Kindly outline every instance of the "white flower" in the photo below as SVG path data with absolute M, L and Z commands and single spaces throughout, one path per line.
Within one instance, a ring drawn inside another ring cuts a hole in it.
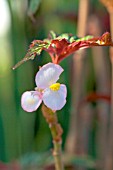
M 66 86 L 64 84 L 56 83 L 59 78 L 60 75 L 63 71 L 62 67 L 59 65 L 51 63 L 49 63 L 41 67 L 41 68 L 37 73 L 35 78 L 36 86 L 35 91 L 28 91 L 24 93 L 23 94 L 21 100 L 21 105 L 24 110 L 28 112 L 32 112 L 36 110 L 40 105 L 42 102 L 43 101 L 46 106 L 54 111 L 59 110 L 63 108 L 66 102 L 67 90 Z

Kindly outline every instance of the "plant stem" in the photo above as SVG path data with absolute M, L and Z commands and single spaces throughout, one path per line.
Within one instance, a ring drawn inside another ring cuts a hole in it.
M 51 128 L 50 126 L 51 133 L 53 138 L 53 142 L 54 147 L 53 154 L 55 162 L 55 169 L 58 170 L 64 170 L 62 161 L 61 156 L 61 143 L 55 140 L 54 141 L 54 137 L 55 139 L 57 135 L 57 131 L 55 126 L 54 124 Z
M 42 107 L 42 111 L 43 115 L 46 120 L 46 121 L 49 125 L 53 141 L 53 147 L 54 145 L 53 151 L 53 155 L 55 163 L 55 170 L 64 170 L 64 168 L 61 155 L 62 151 L 61 152 L 62 137 L 61 137 L 63 132 L 62 128 L 58 122 L 58 119 L 56 113 L 54 113 L 51 109 L 47 108 L 44 104 Z

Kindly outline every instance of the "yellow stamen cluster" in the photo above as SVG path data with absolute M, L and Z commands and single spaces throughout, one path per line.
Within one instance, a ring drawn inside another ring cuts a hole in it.
M 58 91 L 60 88 L 60 83 L 54 83 L 56 84 L 52 84 L 50 87 L 50 89 L 54 91 Z

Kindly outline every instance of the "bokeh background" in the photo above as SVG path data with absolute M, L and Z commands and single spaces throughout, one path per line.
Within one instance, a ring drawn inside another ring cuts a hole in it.
M 24 57 L 31 42 L 35 39 L 43 39 L 47 37 L 50 30 L 54 30 L 57 34 L 66 33 L 71 33 L 80 37 L 87 35 L 101 36 L 105 31 L 110 31 L 109 20 L 109 15 L 106 9 L 99 0 L 46 0 L 0 0 L 0 162 L 0 169 L 11 167 L 16 170 L 16 168 L 30 169 L 35 170 L 36 166 L 39 169 L 47 163 L 52 160 L 51 155 L 52 141 L 50 132 L 48 126 L 41 113 L 41 107 L 35 113 L 27 113 L 22 110 L 20 102 L 22 93 L 28 90 L 34 89 L 35 85 L 34 79 L 39 67 L 46 63 L 51 61 L 49 55 L 45 52 L 38 56 L 32 61 L 28 61 L 15 70 L 11 70 L 13 66 Z M 61 77 L 60 81 L 66 84 L 68 89 L 67 103 L 65 107 L 60 111 L 57 114 L 64 131 L 63 136 L 63 140 L 64 162 L 66 162 L 69 169 L 87 170 L 94 169 L 104 169 L 105 165 L 109 138 L 108 137 L 108 129 L 110 125 L 110 107 L 111 67 L 108 47 L 94 47 L 94 48 L 81 51 L 70 56 L 60 63 L 65 70 Z

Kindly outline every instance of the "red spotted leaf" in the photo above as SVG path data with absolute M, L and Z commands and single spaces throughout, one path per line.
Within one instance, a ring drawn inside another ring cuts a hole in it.
M 113 46 L 113 41 L 112 43 L 111 37 L 109 32 L 104 33 L 102 36 L 94 38 L 91 37 L 93 36 L 88 36 L 81 38 L 76 37 L 78 36 L 74 36 L 70 34 L 62 34 L 59 36 L 58 36 L 52 31 L 51 31 L 48 39 L 40 40 L 34 40 L 31 44 L 27 53 L 25 57 L 13 67 L 13 69 L 17 68 L 20 65 L 26 61 L 31 60 L 29 59 L 34 59 L 34 57 L 41 54 L 42 50 L 44 50 L 49 53 L 49 54 L 51 58 L 53 63 L 59 64 L 63 59 L 67 57 L 71 54 L 80 49 L 88 48 L 96 46 Z
M 111 38 L 110 33 L 107 32 L 105 33 L 100 37 L 94 38 L 87 39 L 85 39 L 89 37 L 85 37 L 80 39 L 75 40 L 72 42 L 70 42 L 65 39 L 60 39 L 62 40 L 56 39 L 52 40 L 50 45 L 48 49 L 45 50 L 50 54 L 50 55 L 52 59 L 52 60 L 54 63 L 58 63 L 62 61 L 65 58 L 76 51 L 80 49 L 92 47 L 97 46 L 113 46 L 113 41 L 112 43 Z

